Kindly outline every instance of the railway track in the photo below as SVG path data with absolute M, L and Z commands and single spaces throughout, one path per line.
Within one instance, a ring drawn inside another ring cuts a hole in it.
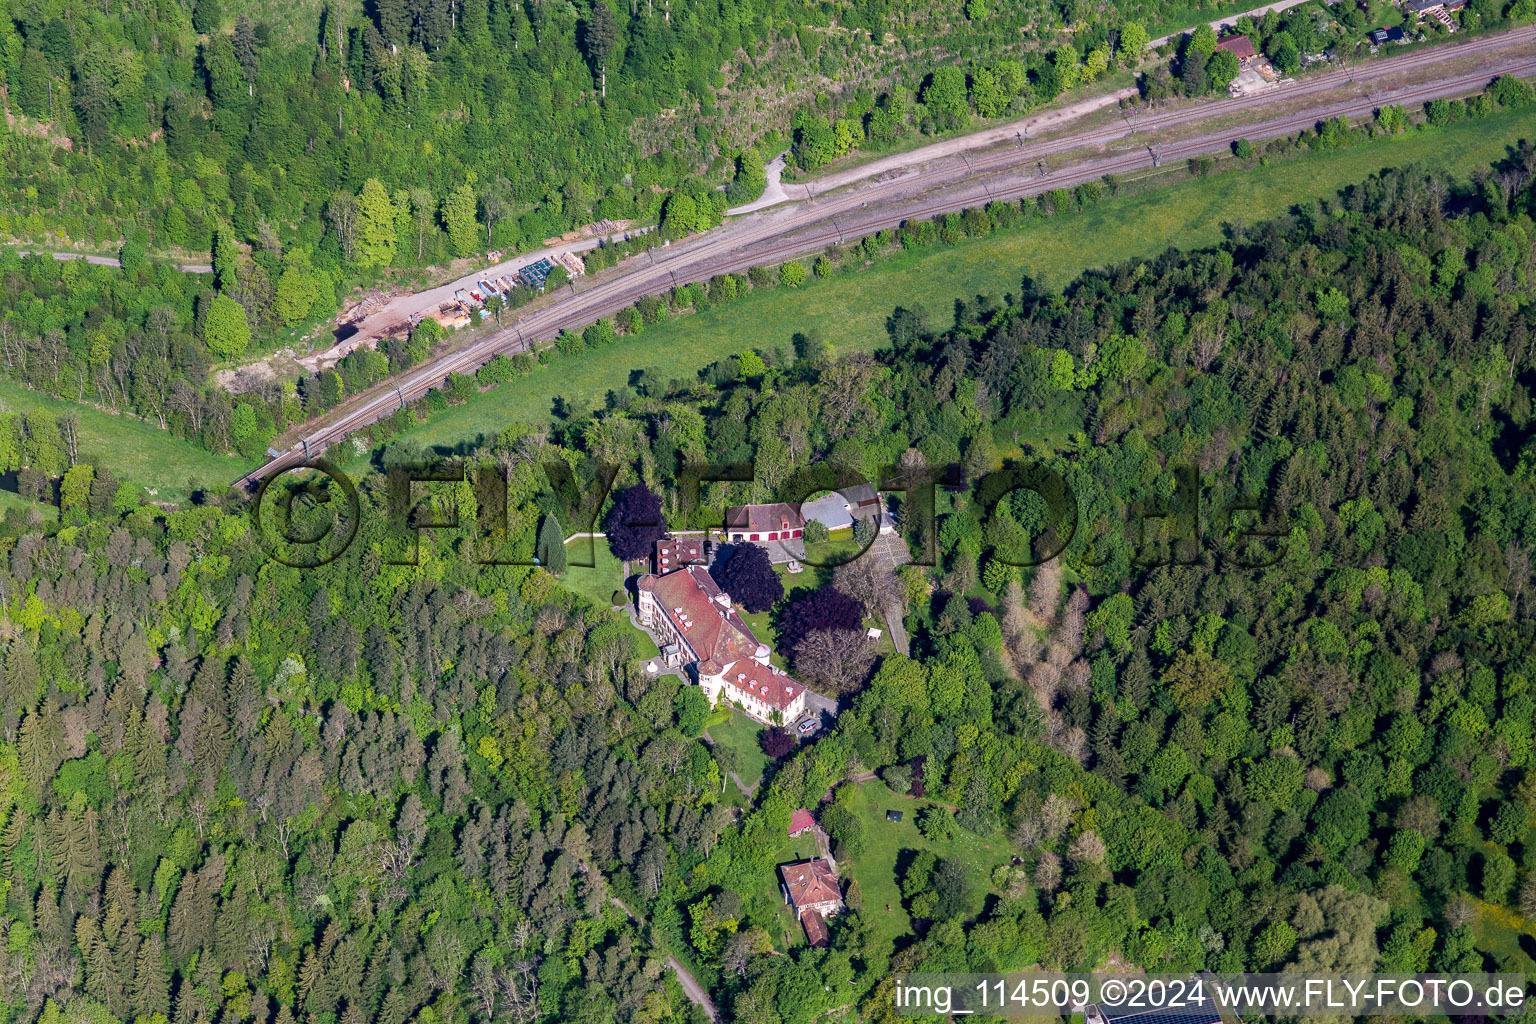
M 1259 142 L 1303 130 L 1326 118 L 1368 116 L 1383 105 L 1418 103 L 1475 92 L 1501 73 L 1536 78 L 1536 25 L 1319 76 L 1281 90 L 1156 113 L 1055 139 L 934 162 L 887 181 L 866 182 L 845 193 L 828 193 L 803 203 L 753 214 L 686 243 L 680 243 L 621 274 L 592 282 L 588 287 L 363 394 L 312 427 L 297 444 L 234 483 L 249 491 L 265 478 L 305 464 L 351 433 L 380 420 L 444 383 L 450 374 L 472 372 L 497 355 L 525 352 L 565 330 L 579 327 L 629 306 L 641 297 L 761 264 L 779 262 L 899 225 L 906 220 L 956 211 L 993 200 L 1018 198 L 1154 166 L 1154 144 L 1041 173 L 1039 165 L 1053 155 L 1098 148 L 1138 135 L 1154 139 L 1157 132 L 1390 77 L 1433 60 L 1438 63 L 1498 54 L 1477 68 L 1423 83 L 1388 87 L 1242 126 L 1161 143 L 1160 161 L 1181 160 L 1223 151 L 1237 135 Z

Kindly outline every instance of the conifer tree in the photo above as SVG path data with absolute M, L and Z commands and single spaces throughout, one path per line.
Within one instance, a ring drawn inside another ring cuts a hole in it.
M 546 570 L 558 576 L 565 572 L 568 564 L 563 535 L 558 522 L 553 515 L 546 514 L 540 525 L 537 543 L 537 557 Z

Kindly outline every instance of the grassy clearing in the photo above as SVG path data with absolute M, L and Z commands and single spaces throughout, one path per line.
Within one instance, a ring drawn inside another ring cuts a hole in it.
M 860 553 L 861 547 L 854 541 L 851 526 L 830 531 L 828 540 L 805 545 L 808 569 L 812 571 L 821 571 L 834 564 L 851 560 Z
M 774 566 L 785 586 L 785 599 L 767 612 L 749 613 L 737 610 L 757 638 L 771 647 L 770 661 L 774 666 L 788 670 L 788 664 L 780 651 L 780 638 L 772 623 L 775 615 L 782 606 L 800 597 L 807 596 L 815 590 L 833 584 L 833 570 L 832 566 L 817 566 L 805 565 L 799 574 L 790 574 L 784 564 Z M 808 549 L 808 556 L 827 561 L 849 560 L 860 550 L 851 539 L 851 531 L 841 531 L 847 538 L 839 540 L 835 532 L 832 540 Z M 878 654 L 894 653 L 894 644 L 886 631 L 886 623 L 878 616 L 865 617 L 863 628 L 877 627 L 883 633 L 876 643 Z
M 761 749 L 758 740 L 762 727 L 743 713 L 732 711 L 730 720 L 723 724 L 713 724 L 708 727 L 709 738 L 716 746 L 734 751 L 738 765 L 737 774 L 744 786 L 751 790 L 759 783 L 767 767 L 768 759 Z
M 748 613 L 738 607 L 737 611 L 757 639 L 770 647 L 770 663 L 779 668 L 785 668 L 786 664 L 779 650 L 777 633 L 771 625 L 772 611 L 752 613 Z
M 1528 977 L 1536 974 L 1536 922 L 1522 918 L 1518 913 L 1508 908 L 1494 906 L 1484 902 L 1480 904 L 1478 916 L 1473 926 L 1477 937 L 1477 947 L 1494 955 L 1498 963 L 1496 970 L 1525 973 Z
M 594 540 L 589 550 L 585 538 L 566 543 L 568 569 L 559 579 L 560 585 L 586 598 L 599 608 L 613 608 L 613 597 L 616 590 L 627 600 L 625 588 L 626 569 L 623 563 L 614 556 L 603 539 Z M 632 628 L 637 659 L 647 660 L 657 657 L 660 652 L 654 640 L 644 630 Z M 579 566 L 577 561 L 594 561 L 594 566 Z
M 788 668 L 780 649 L 779 637 L 772 623 L 773 617 L 784 601 L 767 611 L 750 613 L 738 606 L 737 610 L 756 638 L 770 647 L 770 664 L 782 669 Z M 798 590 L 815 586 L 814 578 L 807 580 L 807 573 L 789 574 L 784 563 L 773 566 L 783 584 L 785 592 L 785 602 L 792 599 Z
M 35 510 L 46 522 L 57 518 L 60 510 L 55 506 L 31 500 L 22 496 L 17 492 L 0 488 L 0 517 L 13 510 L 24 513 Z
M 959 829 L 954 839 L 946 843 L 932 843 L 921 835 L 914 820 L 917 812 L 935 801 L 895 795 L 879 780 L 855 784 L 852 808 L 864 824 L 866 852 L 839 860 L 839 872 L 845 891 L 849 878 L 857 880 L 863 895 L 865 918 L 873 922 L 878 932 L 893 940 L 911 934 L 911 921 L 901 903 L 899 873 L 915 850 L 928 850 L 941 858 L 957 857 L 965 864 L 971 898 L 971 914 L 981 913 L 994 867 L 1009 861 L 1013 852 L 1001 832 L 984 838 Z M 773 877 L 763 878 L 750 897 L 755 915 L 769 917 L 772 924 L 764 923 L 782 949 L 805 942 L 803 932 L 790 910 L 783 906 L 778 887 L 777 865 L 808 859 L 818 854 L 812 836 L 803 836 L 787 840 L 776 856 Z M 888 822 L 884 814 L 891 809 L 903 811 L 903 822 Z
M 527 377 L 481 394 L 401 434 L 398 440 L 426 448 L 488 437 L 512 424 L 550 421 L 557 396 L 577 412 L 601 407 L 609 390 L 624 386 L 638 368 L 651 368 L 667 379 L 690 379 L 707 364 L 750 348 L 792 354 L 795 333 L 822 338 L 839 354 L 873 350 L 886 344 L 885 320 L 895 305 L 922 305 L 942 324 L 956 298 L 1017 292 L 1026 274 L 1044 287 L 1060 288 L 1088 268 L 1159 253 L 1169 247 L 1192 248 L 1218 243 L 1230 221 L 1253 222 L 1282 214 L 1295 204 L 1331 194 L 1382 169 L 1418 162 L 1462 175 L 1503 156 L 1509 145 L 1536 132 L 1536 119 L 1528 112 L 1511 112 L 1474 122 L 1359 144 L 1344 150 L 1309 154 L 1264 168 L 1238 170 L 1164 186 L 1152 184 L 1092 209 L 943 248 L 900 253 L 799 289 L 759 289 L 735 304 L 682 317 L 569 360 L 559 358 Z
M 843 874 L 857 879 L 863 894 L 865 917 L 874 922 L 877 929 L 892 939 L 911 933 L 911 921 L 900 901 L 899 873 L 911 857 L 910 851 L 929 850 L 941 859 L 960 858 L 966 868 L 973 914 L 981 912 L 994 868 L 1010 859 L 1013 851 L 1000 832 L 983 838 L 960 828 L 949 842 L 934 843 L 924 837 L 916 826 L 916 813 L 936 801 L 894 794 L 882 781 L 874 780 L 857 784 L 852 807 L 863 823 L 866 850 L 839 863 Z M 886 811 L 895 809 L 904 813 L 902 822 L 886 821 Z
M 245 470 L 241 459 L 216 455 L 157 428 L 154 424 L 38 393 L 13 382 L 0 380 L 0 410 L 21 414 L 38 407 L 58 416 L 71 411 L 79 416 L 80 462 L 108 468 L 118 478 L 144 487 L 154 501 L 184 501 L 189 495 L 189 479 L 195 487 L 222 491 Z
M 612 607 L 614 590 L 624 590 L 625 568 L 611 552 L 606 541 L 599 539 L 591 540 L 580 538 L 566 544 L 568 569 L 560 579 L 561 585 L 586 597 L 601 608 Z M 591 567 L 579 566 L 577 562 L 594 561 Z

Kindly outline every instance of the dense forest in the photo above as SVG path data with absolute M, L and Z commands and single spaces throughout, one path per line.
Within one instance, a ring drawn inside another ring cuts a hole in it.
M 257 275 L 271 288 L 295 264 L 333 304 L 335 279 L 390 268 L 422 267 L 494 248 L 528 247 L 548 236 L 597 219 L 655 219 L 668 190 L 693 180 L 761 189 L 762 146 L 794 140 L 799 164 L 810 169 L 860 146 L 888 147 L 905 133 L 955 130 L 970 117 L 1020 112 L 1117 67 L 1137 65 L 1151 28 L 1206 5 L 1137 0 L 1095 5 L 1081 0 L 971 0 L 951 6 L 880 0 L 809 3 L 799 0 L 530 3 L 491 0 L 445 3 L 302 3 L 279 11 L 215 0 L 74 13 L 62 0 L 11 0 L 0 8 L 0 74 L 10 125 L 0 156 L 7 187 L 0 234 L 36 243 L 207 253 L 221 231 L 256 251 Z M 1330 46 L 1354 50 L 1388 9 L 1375 0 L 1332 25 L 1323 4 L 1309 4 L 1252 26 L 1288 72 L 1300 54 Z M 1530 0 L 1475 0 L 1461 17 L 1468 27 L 1491 27 L 1507 17 L 1530 17 Z M 1223 77 L 1202 73 L 1210 51 L 1201 44 L 1199 61 L 1177 60 L 1183 90 L 1200 95 Z M 264 317 L 246 301 L 251 318 L 270 328 L 293 317 Z
M 491 564 L 470 534 L 424 530 L 411 565 L 380 479 L 363 481 L 357 540 L 337 562 L 300 572 L 269 559 L 242 494 L 165 510 L 85 464 L 67 469 L 58 520 L 12 510 L 3 524 L 0 815 L 4 880 L 0 997 L 6 1020 L 399 1024 L 702 1019 L 666 969 L 669 952 L 688 963 L 732 1021 L 891 1020 L 891 970 L 1099 966 L 1112 954 L 1143 969 L 1519 969 L 1519 949 L 1490 939 L 1536 921 L 1535 665 L 1536 425 L 1536 151 L 1528 145 L 1468 182 L 1394 170 L 1279 220 L 1233 229 L 1223 245 L 1088 272 L 1063 291 L 959 298 L 950 316 L 896 308 L 880 354 L 831 359 L 808 337 L 800 354 L 747 353 L 692 380 L 658 382 L 558 428 L 512 428 L 474 457 L 501 485 L 440 484 L 428 501 L 499 529 L 525 561 L 552 520 L 570 530 L 579 489 L 553 492 L 543 464 L 565 461 L 578 485 L 612 462 L 625 495 L 649 487 L 669 520 L 685 521 L 680 473 L 690 461 L 755 462 L 758 493 L 791 497 L 812 464 L 861 475 L 955 466 L 931 521 L 906 500 L 906 541 L 938 562 L 894 575 L 858 559 L 770 613 L 795 671 L 814 672 L 800 630 L 846 627 L 841 606 L 879 594 L 903 604 L 913 652 L 855 666 L 833 729 L 776 753 L 754 798 L 725 798 L 733 753 L 704 743 L 693 689 L 638 669 L 644 641 L 620 611 L 577 595 L 542 566 Z M 795 807 L 815 807 L 852 879 L 828 949 L 778 945 L 773 868 Z M 916 850 L 893 866 L 855 807 L 866 771 L 897 793 L 925 794 L 920 828 L 933 842 L 1000 838 L 1017 858 L 978 880 L 959 859 Z M 22 447 L 68 465 L 67 425 L 28 420 L 0 433 Z M 1077 515 L 998 482 L 1030 465 L 1067 485 Z M 859 892 L 892 886 L 915 929 L 895 936 Z M 1033 544 L 1063 552 L 1028 568 Z
M 268 254 L 294 244 L 333 264 L 355 259 L 344 230 L 333 230 L 371 179 L 383 193 L 365 198 L 389 209 L 418 242 L 356 260 L 358 267 L 423 266 L 453 255 L 524 244 L 596 218 L 655 217 L 658 191 L 712 167 L 729 178 L 735 155 L 768 137 L 788 137 L 792 111 L 841 99 L 868 105 L 890 85 L 909 95 L 933 66 L 1021 52 L 1020 37 L 1054 44 L 1058 32 L 1076 29 L 1084 54 L 1108 38 L 1109 27 L 1082 3 L 972 2 L 949 9 L 902 3 L 700 2 L 685 0 L 527 4 L 495 0 L 454 3 L 330 3 L 282 11 L 227 9 L 217 0 L 71 17 L 64 2 L 8 3 L 0 20 L 0 68 L 18 130 L 7 136 L 4 158 L 9 197 L 2 227 L 12 236 L 41 239 L 58 229 L 69 240 L 113 248 L 124 238 L 164 250 L 208 251 L 222 223 Z M 1155 19 L 1161 6 L 1126 2 L 1125 7 Z

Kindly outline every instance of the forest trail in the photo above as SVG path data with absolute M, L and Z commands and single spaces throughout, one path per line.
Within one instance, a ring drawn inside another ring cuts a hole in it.
M 81 260 L 93 265 L 121 267 L 120 260 L 115 257 L 87 254 L 65 251 L 49 251 L 47 254 L 60 261 Z M 211 273 L 213 268 L 207 264 L 172 264 L 177 270 L 188 273 Z M 18 255 L 25 256 L 40 252 L 36 250 L 18 250 Z
M 668 961 L 685 993 L 691 1002 L 703 1009 L 711 1021 L 716 1022 L 720 1021 L 720 1015 L 705 989 L 675 957 L 669 954 Z M 622 910 L 630 920 L 638 922 L 639 918 L 618 896 L 609 895 L 612 902 Z M 596 871 L 588 866 L 589 870 Z
M 766 186 L 762 195 L 754 201 L 727 210 L 726 214 L 730 216 L 742 215 L 767 208 L 789 199 L 782 180 L 782 175 L 785 168 L 789 151 L 785 149 L 764 167 Z
M 762 783 L 763 777 L 759 778 L 758 782 L 749 787 L 744 783 L 736 771 L 728 771 L 727 776 L 737 787 L 740 792 L 749 800 L 753 799 L 757 789 Z M 716 741 L 709 735 L 707 727 L 702 734 L 703 738 L 710 747 L 716 746 Z

